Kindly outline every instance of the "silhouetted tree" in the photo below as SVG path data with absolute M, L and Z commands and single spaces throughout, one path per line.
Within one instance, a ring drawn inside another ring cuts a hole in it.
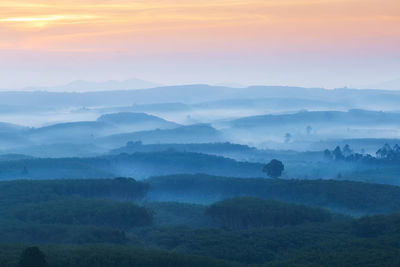
M 389 144 L 385 144 L 382 148 L 379 149 L 376 153 L 377 158 L 388 158 L 389 154 L 390 155 L 392 151 L 392 149 Z
M 335 160 L 339 160 L 344 158 L 343 155 L 342 151 L 340 147 L 341 146 L 337 146 L 332 153 L 334 157 Z
M 278 160 L 274 159 L 269 162 L 269 163 L 265 165 L 262 171 L 266 173 L 267 173 L 267 175 L 273 178 L 277 178 L 280 177 L 284 169 L 284 166 L 282 162 Z
M 27 247 L 22 253 L 20 258 L 19 265 L 21 267 L 46 267 L 47 265 L 44 253 L 37 247 Z
M 325 149 L 324 152 L 324 157 L 327 159 L 332 159 L 332 153 L 329 149 Z
M 343 156 L 347 157 L 353 154 L 353 151 L 347 143 L 343 148 Z

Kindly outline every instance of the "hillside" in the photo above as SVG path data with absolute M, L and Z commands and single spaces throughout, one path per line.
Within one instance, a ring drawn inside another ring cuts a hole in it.
M 381 125 L 395 125 L 400 123 L 400 115 L 397 113 L 390 113 L 362 110 L 349 110 L 348 112 L 332 111 L 311 111 L 309 112 L 305 111 L 292 114 L 272 115 L 262 115 L 236 119 L 229 122 L 226 124 L 236 127 L 246 128 L 250 127 L 275 127 L 283 125 L 303 126 L 312 125 L 336 125 L 336 124 L 348 126 L 358 126 L 363 125 L 373 127 Z
M 144 143 L 156 143 L 154 144 L 163 143 L 203 143 L 218 142 L 223 140 L 222 134 L 217 130 L 209 125 L 205 124 L 199 124 L 195 125 L 183 126 L 172 129 L 158 129 L 150 131 L 145 131 L 112 135 L 103 138 L 99 138 L 97 142 L 111 146 L 116 147 L 122 146 L 131 141 L 140 141 Z
M 111 155 L 99 157 L 79 158 L 32 158 L 17 160 L 6 160 L 0 161 L 0 179 L 16 179 L 20 178 L 39 179 L 90 178 L 131 177 L 142 179 L 156 175 L 186 173 L 204 173 L 216 175 L 227 175 L 237 177 L 244 177 L 261 176 L 262 164 L 256 163 L 241 162 L 222 157 L 197 153 L 165 151 L 163 152 L 142 153 Z
M 253 178 L 249 179 L 213 176 L 201 174 L 193 175 L 183 175 L 177 175 L 152 177 L 147 180 L 150 184 L 150 198 L 155 200 L 166 201 L 195 202 L 193 203 L 211 203 L 223 199 L 241 196 L 252 196 L 267 199 L 273 199 L 293 203 L 304 204 L 328 208 L 333 210 L 358 215 L 367 213 L 383 213 L 400 212 L 400 187 L 388 185 L 381 185 L 370 183 L 330 180 L 299 180 L 271 179 Z

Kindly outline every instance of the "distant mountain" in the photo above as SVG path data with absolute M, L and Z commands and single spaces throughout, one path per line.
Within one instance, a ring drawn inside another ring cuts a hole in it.
M 392 80 L 379 83 L 373 84 L 367 86 L 363 86 L 363 88 L 381 89 L 384 90 L 399 90 L 400 92 L 400 79 L 396 79 Z
M 158 87 L 161 85 L 159 84 L 150 82 L 138 79 L 127 79 L 129 80 L 121 81 L 111 80 L 103 82 L 91 82 L 80 80 L 74 81 L 65 85 L 60 86 L 44 87 L 29 87 L 22 90 L 36 91 L 40 91 L 65 92 L 83 92 L 100 91 L 119 90 L 123 90 L 144 89 Z
M 221 82 L 223 83 L 218 83 L 214 85 L 217 86 L 229 87 L 233 88 L 244 88 L 248 86 L 246 86 L 238 83 L 228 82 Z
M 35 106 L 55 108 L 82 107 L 102 107 L 125 106 L 166 103 L 172 103 L 193 104 L 231 99 L 255 99 L 278 98 L 305 99 L 333 103 L 351 108 L 375 109 L 388 110 L 398 109 L 398 104 L 400 101 L 400 91 L 341 89 L 329 90 L 318 88 L 285 87 L 273 86 L 254 86 L 246 88 L 234 88 L 204 85 L 183 85 L 181 86 L 175 86 L 161 87 L 139 90 L 128 90 L 76 93 L 36 92 L 22 92 L 18 91 L 4 92 L 0 92 L 0 106 L 9 105 L 30 107 Z

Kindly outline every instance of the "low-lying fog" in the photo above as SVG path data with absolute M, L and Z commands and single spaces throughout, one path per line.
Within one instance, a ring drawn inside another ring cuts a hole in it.
M 60 175 L 50 171 L 45 176 L 71 176 L 71 170 L 78 167 L 71 163 L 63 163 L 62 158 L 84 157 L 89 172 L 82 172 L 77 177 L 94 175 L 98 177 L 118 175 L 145 178 L 154 175 L 181 173 L 203 173 L 244 177 L 253 176 L 263 176 L 260 167 L 274 157 L 286 161 L 285 178 L 335 178 L 347 175 L 357 179 L 369 171 L 368 164 L 359 161 L 327 162 L 322 151 L 349 145 L 355 154 L 376 156 L 376 151 L 386 144 L 393 146 L 399 142 L 400 130 L 400 115 L 393 104 L 393 100 L 400 101 L 400 93 L 368 90 L 359 91 L 348 89 L 332 90 L 277 87 L 260 87 L 237 89 L 196 85 L 131 91 L 99 92 L 78 94 L 72 93 L 21 92 L 17 93 L 0 92 L 0 153 L 3 161 L 20 160 L 19 164 L 32 165 L 28 177 L 41 177 L 47 171 L 38 169 L 37 162 L 31 163 L 32 158 L 60 158 L 59 164 L 64 170 Z M 21 176 L 20 166 L 14 169 L 6 164 L 0 174 L 4 178 Z M 166 165 L 154 171 L 155 165 L 167 162 L 172 159 L 173 169 Z M 227 168 L 210 167 L 210 161 L 224 163 Z M 102 157 L 107 169 L 100 168 L 101 164 L 94 157 Z M 113 158 L 122 153 L 135 156 L 131 158 Z M 385 107 L 385 111 L 376 110 L 379 105 Z M 185 161 L 193 158 L 193 162 Z

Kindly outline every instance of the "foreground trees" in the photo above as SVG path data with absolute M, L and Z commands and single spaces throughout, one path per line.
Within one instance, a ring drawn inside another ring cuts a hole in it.
M 19 267 L 47 267 L 47 262 L 46 264 L 45 256 L 41 250 L 37 247 L 28 247 L 22 252 L 19 263 Z
M 206 214 L 212 217 L 218 225 L 231 229 L 242 229 L 258 227 L 264 227 L 268 226 L 279 227 L 287 225 L 295 225 L 310 222 L 323 222 L 331 220 L 331 214 L 326 210 L 318 208 L 314 208 L 301 205 L 291 204 L 273 200 L 265 200 L 253 197 L 240 197 L 218 202 L 212 205 L 207 209 Z

